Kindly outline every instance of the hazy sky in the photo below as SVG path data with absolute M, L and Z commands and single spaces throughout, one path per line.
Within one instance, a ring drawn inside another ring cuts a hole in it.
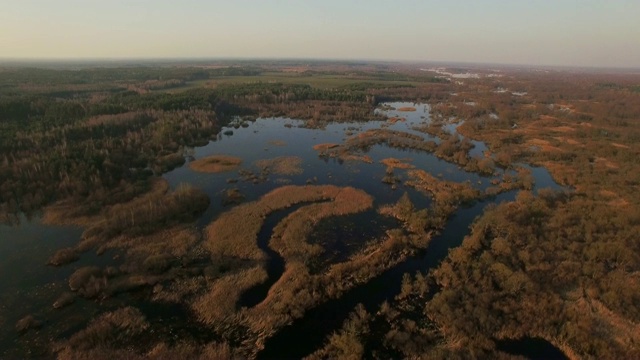
M 420 0 L 227 0 L 0 0 L 0 58 L 59 58 L 264 57 L 364 59 L 487 62 L 546 65 L 608 66 L 640 67 L 640 0 Z

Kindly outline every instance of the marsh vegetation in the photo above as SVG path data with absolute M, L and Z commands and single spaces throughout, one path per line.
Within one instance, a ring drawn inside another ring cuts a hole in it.
M 639 133 L 638 76 L 505 71 L 509 77 L 483 76 L 454 82 L 408 65 L 348 65 L 348 71 L 335 64 L 313 63 L 304 72 L 269 62 L 241 66 L 116 68 L 69 70 L 33 69 L 0 69 L 0 211 L 3 222 L 2 254 L 16 254 L 3 234 L 29 243 L 29 227 L 72 225 L 80 235 L 64 242 L 43 232 L 38 239 L 56 245 L 13 260 L 7 255 L 2 273 L 25 273 L 24 285 L 2 280 L 2 304 L 26 304 L 19 312 L 0 305 L 0 357 L 55 356 L 62 358 L 249 358 L 290 353 L 281 344 L 299 341 L 296 357 L 325 358 L 418 358 L 510 357 L 500 345 L 512 339 L 540 339 L 570 358 L 637 358 L 639 310 L 638 185 Z M 326 323 L 314 318 L 337 314 Z M 308 327 L 320 335 L 305 336 Z

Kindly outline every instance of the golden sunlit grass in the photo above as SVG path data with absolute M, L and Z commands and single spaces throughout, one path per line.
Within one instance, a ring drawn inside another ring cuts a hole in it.
M 255 266 L 226 276 L 213 283 L 208 293 L 202 296 L 192 305 L 201 320 L 213 326 L 224 334 L 227 330 L 240 326 L 247 329 L 245 335 L 249 337 L 251 345 L 246 351 L 252 352 L 261 349 L 264 340 L 295 319 L 302 317 L 307 310 L 331 298 L 337 298 L 357 284 L 365 283 L 383 271 L 404 260 L 418 248 L 426 248 L 431 238 L 431 233 L 418 226 L 413 233 L 412 218 L 406 214 L 397 216 L 407 224 L 408 235 L 398 229 L 388 231 L 380 239 L 372 239 L 358 252 L 350 256 L 347 261 L 331 265 L 320 273 L 311 274 L 307 263 L 322 252 L 324 248 L 306 241 L 317 223 L 325 218 L 356 213 L 371 208 L 373 200 L 368 194 L 353 188 L 343 188 L 327 185 L 323 186 L 285 186 L 271 192 L 256 202 L 242 205 L 231 210 L 226 214 L 235 213 L 234 219 L 223 216 L 210 226 L 207 243 L 213 257 L 218 254 L 256 260 L 264 260 L 263 255 L 256 244 L 256 234 L 267 213 L 298 202 L 328 200 L 307 205 L 290 214 L 274 228 L 270 246 L 285 258 L 285 272 L 271 288 L 263 301 L 252 308 L 238 308 L 237 302 L 243 291 L 264 280 L 262 266 Z M 223 224 L 234 220 L 239 221 L 245 219 L 242 225 L 224 230 Z M 409 200 L 405 199 L 409 213 L 414 209 Z M 238 236 L 243 228 L 252 228 L 250 232 Z M 216 229 L 228 234 L 222 238 Z M 258 225 L 250 225 L 254 220 Z
M 331 143 L 320 143 L 322 144 L 317 144 L 313 146 L 313 149 L 317 151 L 324 151 L 335 148 L 340 146 L 339 144 Z
M 295 156 L 283 156 L 274 158 L 258 160 L 255 162 L 256 166 L 267 172 L 272 173 L 279 175 L 298 175 L 303 173 L 302 162 L 302 158 Z
M 267 274 L 262 266 L 254 266 L 254 267 L 220 278 L 211 285 L 210 291 L 197 299 L 193 305 L 194 310 L 202 321 L 208 324 L 222 323 L 228 318 L 233 317 L 238 309 L 236 307 L 242 293 L 250 288 L 267 280 Z
M 347 154 L 347 155 L 342 156 L 341 159 L 345 161 L 349 161 L 364 162 L 369 164 L 373 163 L 373 159 L 370 156 L 366 155 Z
M 124 249 L 129 258 L 143 259 L 154 254 L 169 254 L 175 257 L 180 257 L 186 255 L 189 249 L 194 246 L 198 239 L 197 231 L 191 226 L 187 225 L 178 225 L 150 235 L 136 237 L 124 236 L 119 236 L 107 242 L 103 247 L 105 249 Z
M 238 168 L 242 163 L 242 159 L 240 158 L 227 155 L 215 155 L 196 160 L 189 163 L 189 167 L 195 171 L 209 173 L 219 173 L 232 171 Z
M 409 159 L 386 158 L 379 161 L 383 164 L 392 169 L 412 169 L 416 167 L 408 163 Z
M 295 186 L 291 185 L 278 188 L 263 196 L 260 200 L 240 205 L 223 214 L 206 228 L 207 239 L 205 245 L 214 258 L 223 257 L 229 257 L 260 261 L 265 260 L 265 255 L 257 245 L 257 235 L 267 215 L 277 210 L 284 209 L 301 202 L 312 202 L 326 200 L 335 200 L 344 189 L 339 187 L 330 185 L 316 186 Z M 349 190 L 344 194 L 350 194 Z
M 408 172 L 409 180 L 406 185 L 413 187 L 417 190 L 429 195 L 438 203 L 442 205 L 447 204 L 454 206 L 466 201 L 477 199 L 480 195 L 478 191 L 474 189 L 469 183 L 459 183 L 440 180 L 423 170 L 415 169 Z
M 304 241 L 306 240 L 313 230 L 313 227 L 322 219 L 333 216 L 341 216 L 355 213 L 363 211 L 372 207 L 373 202 L 373 198 L 365 192 L 349 187 L 345 188 L 340 188 L 332 198 L 330 202 L 311 204 L 301 208 L 291 214 L 277 225 L 274 229 L 273 235 L 270 244 L 272 248 L 280 253 L 286 260 L 295 259 L 307 260 L 314 256 L 319 255 L 322 251 L 322 247 L 316 244 L 309 244 Z
M 231 258 L 262 263 L 266 260 L 266 256 L 257 244 L 257 236 L 267 215 L 277 210 L 286 208 L 301 202 L 328 201 L 304 206 L 291 214 L 275 227 L 270 246 L 284 256 L 286 263 L 286 272 L 267 295 L 266 305 L 257 305 L 249 314 L 245 308 L 238 313 L 237 302 L 243 292 L 252 286 L 265 281 L 266 275 L 262 264 L 226 276 L 216 281 L 209 292 L 199 298 L 192 306 L 201 320 L 212 325 L 224 327 L 224 324 L 245 323 L 259 333 L 265 331 L 271 332 L 291 319 L 291 312 L 299 311 L 296 316 L 301 316 L 311 303 L 319 301 L 320 292 L 314 296 L 302 295 L 308 292 L 311 279 L 305 261 L 323 251 L 321 247 L 305 242 L 317 222 L 327 217 L 347 215 L 365 210 L 372 207 L 373 198 L 362 191 L 349 187 L 343 188 L 331 185 L 321 186 L 283 186 L 263 196 L 260 200 L 238 206 L 223 214 L 215 221 L 207 227 L 207 239 L 205 245 L 214 259 Z

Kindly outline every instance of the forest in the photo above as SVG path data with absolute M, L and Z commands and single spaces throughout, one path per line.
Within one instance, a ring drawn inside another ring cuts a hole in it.
M 385 299 L 349 306 L 333 328 L 323 328 L 320 340 L 299 351 L 307 358 L 529 358 L 531 353 L 510 351 L 509 343 L 538 338 L 566 358 L 640 358 L 640 75 L 572 70 L 468 67 L 479 76 L 458 80 L 414 64 L 248 61 L 199 64 L 64 68 L 0 66 L 0 224 L 0 231 L 38 221 L 49 226 L 73 226 L 82 229 L 78 241 L 47 254 L 47 269 L 68 269 L 63 288 L 55 287 L 54 301 L 31 313 L 19 313 L 17 322 L 5 308 L 0 308 L 0 335 L 11 334 L 0 345 L 0 357 L 115 358 L 270 358 L 277 337 L 307 320 L 308 314 L 341 301 L 431 249 L 462 209 L 486 203 L 459 241 L 433 267 L 400 273 Z M 315 157 L 356 177 L 370 168 L 378 188 L 336 182 L 337 170 L 319 180 L 304 154 L 287 153 L 289 128 L 321 132 L 346 123 L 344 132 L 326 142 L 319 137 L 305 147 Z M 254 162 L 238 156 L 233 141 L 242 134 L 267 132 L 255 124 L 279 119 L 287 121 Z M 193 184 L 172 185 L 166 174 L 183 169 L 215 183 L 215 196 Z M 421 154 L 479 180 L 456 181 L 413 160 Z M 536 184 L 536 169 L 546 169 L 561 190 L 543 189 Z M 377 232 L 349 232 L 346 240 L 340 233 L 350 222 L 378 225 Z M 414 126 L 409 120 L 418 105 L 428 106 L 429 118 Z M 401 152 L 407 157 L 375 157 L 379 149 Z M 201 151 L 209 144 L 216 144 L 226 151 L 209 155 Z M 323 228 L 336 239 L 317 239 Z M 392 101 L 417 104 L 395 109 Z M 480 154 L 472 152 L 481 143 L 487 146 Z M 340 254 L 331 253 L 341 240 Z

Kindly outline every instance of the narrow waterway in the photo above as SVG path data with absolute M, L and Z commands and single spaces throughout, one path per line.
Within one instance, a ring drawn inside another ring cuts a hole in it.
M 258 355 L 258 359 L 279 359 L 300 358 L 308 355 L 322 345 L 328 335 L 340 328 L 347 317 L 357 304 L 362 303 L 369 312 L 375 312 L 384 301 L 390 300 L 399 293 L 403 277 L 405 273 L 413 274 L 417 271 L 425 272 L 438 266 L 448 253 L 449 249 L 459 246 L 476 216 L 481 213 L 488 204 L 514 200 L 516 192 L 508 192 L 500 195 L 491 201 L 479 202 L 470 207 L 460 209 L 448 222 L 441 234 L 433 238 L 425 252 L 420 256 L 412 257 L 384 272 L 365 284 L 356 287 L 344 293 L 342 297 L 328 301 L 308 311 L 303 318 L 297 320 L 266 341 L 264 349 Z
M 259 248 L 266 253 L 268 257 L 266 267 L 268 277 L 266 281 L 251 288 L 243 293 L 239 301 L 239 305 L 245 307 L 252 307 L 263 301 L 266 297 L 270 288 L 278 281 L 284 272 L 285 268 L 285 259 L 277 252 L 269 247 L 269 242 L 273 233 L 274 227 L 289 215 L 304 206 L 311 202 L 303 202 L 290 207 L 273 212 L 267 216 L 257 236 L 257 243 Z

